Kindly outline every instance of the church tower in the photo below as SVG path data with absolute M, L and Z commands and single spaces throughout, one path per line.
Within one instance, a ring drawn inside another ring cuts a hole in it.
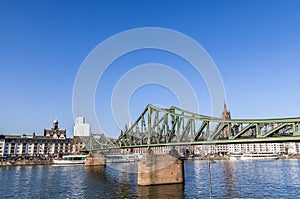
M 224 109 L 222 113 L 222 119 L 226 120 L 231 119 L 231 115 L 229 110 L 227 110 L 226 100 L 225 102 L 224 100 Z
M 231 115 L 229 110 L 227 110 L 226 100 L 225 102 L 224 100 L 224 109 L 222 113 L 222 119 L 227 120 L 231 119 Z M 229 126 L 225 126 L 223 130 L 223 135 L 226 139 L 228 136 L 228 132 L 229 134 L 228 127 Z

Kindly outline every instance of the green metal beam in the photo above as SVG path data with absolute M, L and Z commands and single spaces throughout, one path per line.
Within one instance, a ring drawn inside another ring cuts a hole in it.
M 172 107 L 168 109 L 159 108 L 149 104 L 135 122 L 127 129 L 119 137 L 116 141 L 116 146 L 108 145 L 106 144 L 104 139 L 100 141 L 104 143 L 98 147 L 101 148 L 117 147 L 128 148 L 141 147 L 186 145 L 221 143 L 245 143 L 258 142 L 281 141 L 300 141 L 300 133 L 298 127 L 300 123 L 300 118 L 259 119 L 237 119 L 225 120 L 221 118 L 211 117 L 186 111 L 176 107 Z M 237 123 L 243 127 L 237 134 L 232 136 L 232 129 Z M 250 128 L 255 128 L 255 134 L 250 137 L 246 137 L 246 134 Z M 228 137 L 217 137 L 227 128 Z M 276 123 L 278 126 L 268 131 L 271 125 L 275 125 Z M 200 141 L 198 138 L 203 134 Z M 213 130 L 209 127 L 213 127 L 216 126 Z M 284 128 L 287 126 L 292 128 Z
M 263 138 L 268 137 L 274 133 L 287 125 L 289 124 L 286 123 L 284 123 L 280 125 L 268 132 L 262 135 L 262 137 L 265 137 Z
M 200 138 L 199 137 L 206 126 L 207 126 L 208 122 L 207 121 L 203 121 L 200 127 L 195 136 L 193 140 L 196 141 Z
M 227 124 L 225 123 L 219 123 L 218 128 L 216 128 L 215 133 L 214 132 L 213 136 L 210 137 L 209 140 L 214 140 L 219 134 L 220 136 L 221 131 L 224 129 Z
M 255 124 L 251 124 L 251 122 L 249 125 L 242 129 L 239 133 L 235 135 L 232 139 L 236 139 L 243 134 L 248 130 L 253 127 L 255 126 Z

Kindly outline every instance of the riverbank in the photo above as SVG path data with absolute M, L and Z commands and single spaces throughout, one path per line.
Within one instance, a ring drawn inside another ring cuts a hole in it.
M 53 164 L 53 161 L 51 160 L 19 160 L 17 161 L 11 160 L 7 161 L 0 161 L 0 166 L 18 166 L 22 165 L 20 166 L 27 165 L 49 165 Z
M 53 163 L 54 162 L 50 159 L 46 160 L 12 160 L 0 161 L 0 166 L 17 166 L 34 165 L 52 165 Z M 222 156 L 216 155 L 212 155 L 210 156 L 198 157 L 194 157 L 182 158 L 182 159 L 190 161 L 199 160 L 209 160 L 207 159 L 214 160 L 227 160 L 231 159 L 226 155 Z M 300 159 L 300 155 L 281 155 L 280 154 L 279 159 Z
M 300 155 L 296 154 L 298 155 L 283 155 L 279 156 L 279 159 L 300 159 Z
M 209 156 L 195 157 L 189 157 L 183 158 L 181 159 L 188 160 L 192 160 L 190 161 L 197 160 L 210 160 L 208 159 L 213 160 L 229 160 L 230 158 L 230 156 L 226 155 L 221 156 L 219 155 L 213 155 Z M 279 155 L 279 159 L 300 159 L 300 154 L 296 154 L 298 155 Z

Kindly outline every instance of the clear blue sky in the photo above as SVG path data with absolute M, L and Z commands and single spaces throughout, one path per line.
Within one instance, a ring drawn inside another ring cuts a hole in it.
M 227 95 L 227 103 L 233 118 L 253 118 L 288 117 L 300 116 L 300 56 L 300 1 L 278 1 L 274 0 L 256 1 L 170 1 L 145 1 L 141 0 L 115 1 L 60 1 L 28 1 L 0 0 L 0 134 L 18 134 L 25 133 L 30 134 L 34 131 L 41 136 L 44 128 L 50 128 L 54 117 L 60 121 L 60 128 L 65 128 L 69 137 L 73 136 L 72 91 L 77 72 L 81 64 L 90 51 L 102 41 L 115 34 L 129 29 L 149 26 L 169 28 L 183 33 L 191 37 L 201 44 L 210 55 L 218 67 L 223 79 Z M 117 60 L 102 81 L 108 81 L 106 90 L 112 89 L 115 81 L 125 72 L 136 65 L 151 62 L 159 62 L 173 66 L 180 71 L 181 61 L 166 52 L 150 51 L 131 53 Z M 173 95 L 160 87 L 153 85 L 148 85 L 138 90 L 131 98 L 130 105 L 132 116 L 136 117 L 148 103 L 165 105 L 177 105 Z M 209 96 L 202 79 L 195 76 L 189 80 L 199 91 L 196 96 L 201 100 L 200 105 L 201 114 L 209 114 Z M 97 92 L 96 99 L 97 115 L 104 120 L 112 117 L 108 110 L 100 108 L 105 106 L 105 96 Z M 182 69 L 181 72 L 187 76 L 194 71 Z M 114 131 L 107 123 L 108 131 Z M 117 68 L 124 65 L 124 71 Z

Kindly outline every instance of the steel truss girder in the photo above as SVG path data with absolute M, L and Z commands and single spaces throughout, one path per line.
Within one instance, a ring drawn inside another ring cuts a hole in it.
M 174 106 L 168 109 L 159 108 L 149 104 L 138 118 L 129 129 L 120 135 L 116 142 L 119 147 L 136 147 L 172 145 L 203 143 L 217 142 L 232 143 L 244 140 L 258 140 L 256 139 L 267 141 L 278 137 L 283 139 L 292 136 L 294 140 L 295 138 L 300 137 L 299 128 L 300 118 L 265 119 L 256 119 L 252 120 L 246 119 L 238 119 L 226 120 L 219 118 L 202 115 L 183 110 Z
M 120 147 L 114 144 L 110 138 L 106 137 L 103 133 L 101 134 L 91 134 L 87 143 L 85 146 L 85 149 L 88 151 L 93 151 L 103 149 L 117 148 Z
M 242 135 L 248 130 L 253 127 L 257 125 L 251 123 L 244 128 L 238 133 L 233 137 L 230 139 L 235 139 L 241 136 Z

